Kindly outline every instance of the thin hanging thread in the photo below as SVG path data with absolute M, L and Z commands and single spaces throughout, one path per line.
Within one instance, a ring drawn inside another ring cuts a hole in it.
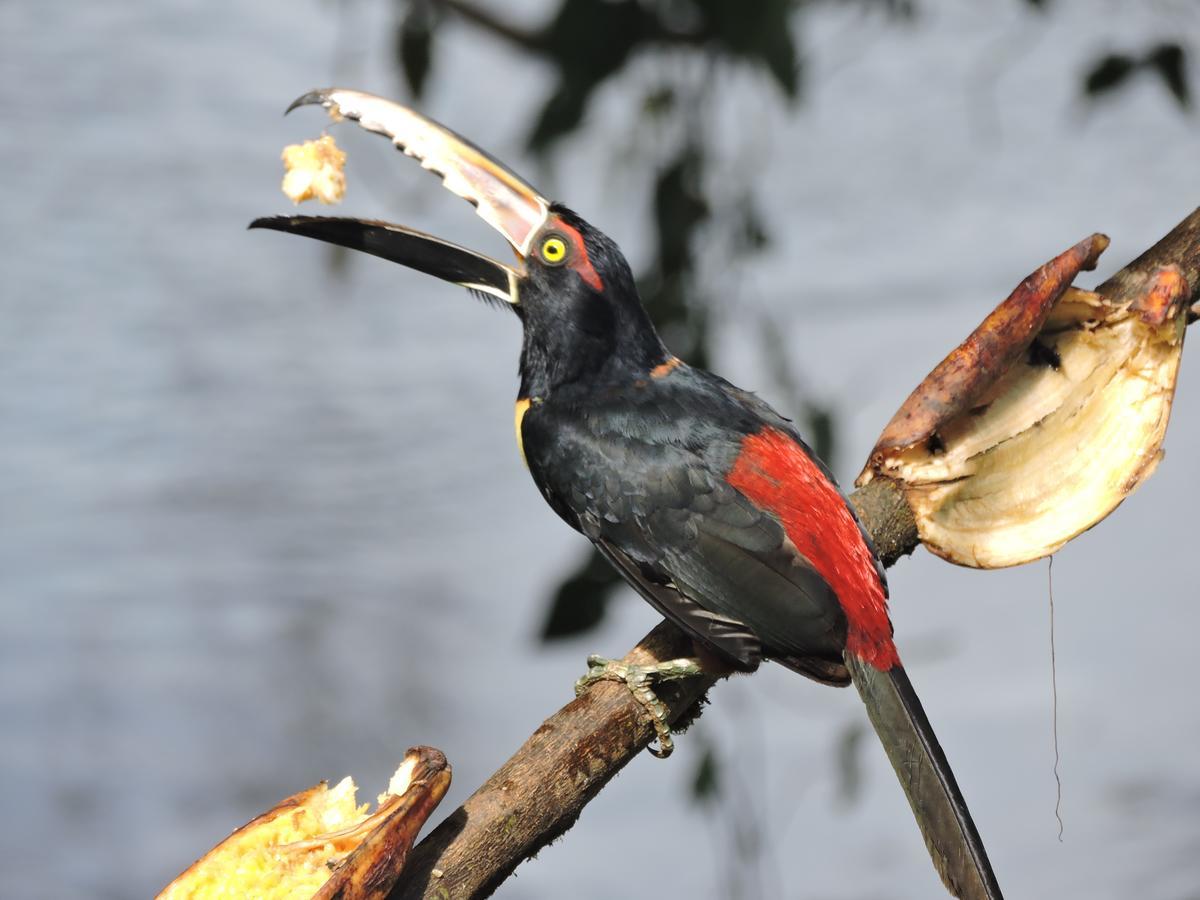
M 1054 764 L 1053 770 L 1056 783 L 1056 793 L 1055 816 L 1059 825 L 1058 842 L 1063 843 L 1064 825 L 1061 815 L 1062 791 L 1062 783 L 1059 771 L 1060 756 L 1058 734 L 1057 691 L 1056 667 L 1055 627 L 1053 584 L 1053 566 L 1054 558 L 1051 554 L 1048 563 L 1048 583 L 1051 667 L 1052 671 L 1052 709 Z

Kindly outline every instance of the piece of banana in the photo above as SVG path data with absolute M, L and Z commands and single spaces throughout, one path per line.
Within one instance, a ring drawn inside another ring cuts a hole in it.
M 1100 295 L 1068 286 L 1080 269 L 1091 268 L 1109 241 L 1096 234 L 1033 273 L 975 332 L 925 379 L 885 430 L 858 481 L 861 486 L 877 476 L 897 481 L 912 511 L 923 543 L 934 553 L 961 565 L 988 568 L 1016 565 L 1048 555 L 1107 515 L 1155 470 L 1168 423 L 1186 326 L 1188 285 L 1177 267 L 1162 268 L 1150 277 L 1142 295 L 1133 303 L 1115 304 Z
M 344 169 L 347 155 L 338 148 L 332 136 L 324 135 L 315 140 L 286 146 L 281 155 L 285 168 L 285 173 L 281 186 L 282 190 L 296 205 L 313 198 L 326 205 L 339 203 L 344 196 L 346 184 Z
M 235 897 L 274 898 L 340 898 L 350 900 L 385 897 L 399 876 L 417 834 L 450 785 L 451 770 L 442 753 L 429 747 L 411 748 L 380 798 L 377 812 L 368 816 L 368 805 L 356 805 L 354 781 L 348 777 L 331 789 L 323 783 L 293 795 L 238 829 L 193 864 L 158 895 L 158 900 L 198 900 Z

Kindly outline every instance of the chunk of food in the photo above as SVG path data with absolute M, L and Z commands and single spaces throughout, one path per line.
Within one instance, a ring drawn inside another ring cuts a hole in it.
M 449 786 L 451 771 L 443 755 L 433 748 L 419 747 L 409 750 L 385 791 L 374 814 L 368 814 L 369 804 L 356 804 L 356 786 L 349 776 L 330 789 L 325 782 L 291 796 L 237 830 L 188 868 L 158 895 L 161 900 L 249 897 L 262 898 L 383 898 L 395 883 L 418 832 Z
M 1109 240 L 1096 234 L 1037 270 L 928 376 L 888 424 L 857 483 L 863 485 L 878 477 L 891 479 L 903 492 L 925 547 L 949 561 L 970 567 L 995 568 L 1020 564 L 1049 555 L 1104 518 L 1152 474 L 1160 458 L 1172 404 L 1187 321 L 1188 284 L 1178 267 L 1165 267 L 1147 275 L 1135 300 L 1120 303 L 1070 285 L 1080 270 L 1092 268 Z
M 332 136 L 324 135 L 316 140 L 285 147 L 281 155 L 285 166 L 285 173 L 281 187 L 283 192 L 296 204 L 315 198 L 326 205 L 339 203 L 344 195 L 346 154 L 338 148 Z

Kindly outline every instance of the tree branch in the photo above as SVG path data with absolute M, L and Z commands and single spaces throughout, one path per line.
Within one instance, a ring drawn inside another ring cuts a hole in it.
M 554 56 L 554 48 L 549 31 L 553 24 L 537 28 L 522 27 L 469 0 L 433 0 L 435 6 L 448 10 L 481 30 L 522 50 L 541 56 Z M 664 25 L 659 16 L 648 14 L 641 19 L 638 42 L 651 42 L 672 45 L 701 47 L 716 37 L 716 32 L 710 28 L 703 28 L 692 31 L 672 29 Z
M 654 739 L 654 730 L 625 686 L 601 682 L 551 716 L 495 774 L 415 848 L 391 898 L 443 900 L 488 896 L 523 862 L 566 831 L 602 787 Z M 1189 282 L 1192 304 L 1200 292 L 1200 211 L 1196 210 L 1160 241 L 1097 289 L 1112 299 L 1131 299 L 1155 268 L 1171 264 L 1180 266 Z M 913 518 L 899 490 L 886 479 L 876 479 L 850 497 L 886 565 L 913 551 L 919 541 Z M 623 658 L 626 663 L 646 664 L 692 654 L 692 641 L 672 625 L 663 621 Z M 675 723 L 697 714 L 704 696 L 717 679 L 708 677 L 663 684 L 657 688 Z
M 566 831 L 586 805 L 620 769 L 648 746 L 656 733 L 624 685 L 602 681 L 551 716 L 495 774 L 415 848 L 390 897 L 395 898 L 469 898 L 489 896 L 519 864 Z M 692 641 L 673 625 L 663 621 L 623 658 L 626 663 L 647 664 L 693 654 Z M 676 720 L 697 704 L 716 679 L 708 677 L 657 685 L 656 691 Z
M 552 715 L 498 771 L 415 848 L 391 896 L 395 898 L 468 898 L 488 896 L 524 861 L 569 829 L 585 806 L 630 760 L 646 749 L 656 734 L 625 686 L 603 681 Z M 852 495 L 868 533 L 880 536 L 881 557 L 891 561 L 916 547 L 916 527 L 901 494 L 890 482 L 880 479 Z M 622 661 L 644 665 L 693 654 L 692 641 L 673 625 L 664 621 L 649 633 Z M 697 709 L 716 677 L 705 677 L 655 686 L 676 725 Z
M 1154 245 L 1097 288 L 1096 292 L 1117 301 L 1131 301 L 1139 295 L 1143 286 L 1156 269 L 1166 265 L 1174 264 L 1179 266 L 1189 286 L 1191 297 L 1189 303 L 1194 304 L 1200 297 L 1200 207 L 1189 215 Z
M 549 49 L 543 33 L 537 30 L 522 28 L 497 16 L 485 8 L 477 6 L 467 0 L 436 0 L 436 5 L 449 10 L 493 36 L 498 37 L 519 48 L 537 54 L 545 54 Z

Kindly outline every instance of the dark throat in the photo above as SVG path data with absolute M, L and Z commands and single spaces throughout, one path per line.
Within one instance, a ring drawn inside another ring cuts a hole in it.
M 668 359 L 669 354 L 636 296 L 619 300 L 591 294 L 572 296 L 559 303 L 530 305 L 523 312 L 524 337 L 520 363 L 521 387 L 519 396 L 544 399 L 565 388 L 594 387 L 623 383 L 641 377 Z

